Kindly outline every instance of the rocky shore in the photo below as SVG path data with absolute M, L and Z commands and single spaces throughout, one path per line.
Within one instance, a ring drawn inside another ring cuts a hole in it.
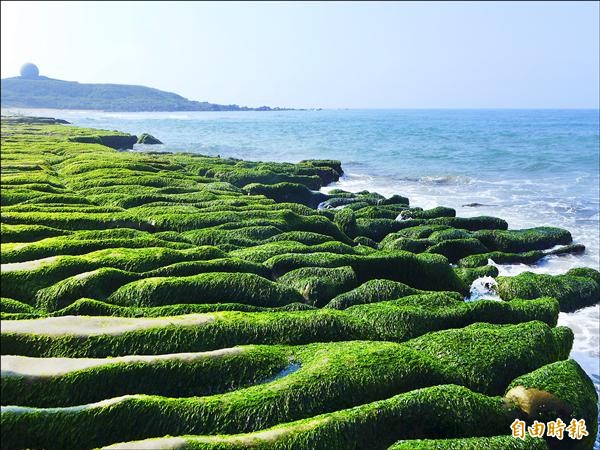
M 546 256 L 584 252 L 567 230 L 548 226 L 512 231 L 504 219 L 487 216 L 460 218 L 452 208 L 418 209 L 404 195 L 385 197 L 374 192 L 318 191 L 344 174 L 339 160 L 305 160 L 296 164 L 247 161 L 188 153 L 120 152 L 115 148 L 131 148 L 139 139 L 126 133 L 78 128 L 50 120 L 2 120 L 1 313 L 2 391 L 2 448 L 142 448 L 415 449 L 592 449 L 598 430 L 598 398 L 590 378 L 569 355 L 574 335 L 569 328 L 556 326 L 558 315 L 600 302 L 600 272 L 582 267 L 557 276 L 529 273 L 500 278 L 493 262 L 533 264 Z M 584 419 L 589 433 L 581 439 L 510 436 L 513 421 L 544 422 L 559 418 L 565 423 Z M 482 277 L 494 277 L 492 287 L 502 300 L 465 301 L 473 282 Z

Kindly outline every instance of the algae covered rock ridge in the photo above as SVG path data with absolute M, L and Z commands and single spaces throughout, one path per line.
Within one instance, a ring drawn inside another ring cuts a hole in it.
M 574 337 L 570 328 L 556 325 L 559 314 L 599 303 L 600 272 L 582 267 L 557 276 L 527 272 L 514 277 L 500 276 L 496 264 L 533 264 L 549 255 L 570 255 L 586 251 L 566 229 L 544 226 L 515 230 L 502 218 L 487 216 L 463 218 L 452 207 L 420 208 L 400 193 L 389 197 L 368 191 L 320 190 L 344 175 L 340 160 L 304 160 L 295 164 L 245 160 L 192 153 L 121 151 L 139 143 L 161 143 L 152 136 L 82 128 L 49 118 L 2 117 L 0 262 L 1 443 L 3 449 L 181 448 L 204 449 L 258 448 L 281 449 L 593 449 L 598 431 L 598 396 L 588 375 L 570 355 Z M 585 421 L 587 434 L 558 440 L 548 435 L 513 437 L 510 426 L 522 422 L 526 427 L 559 419 L 566 423 Z M 470 295 L 471 286 L 485 279 L 496 299 L 478 300 Z

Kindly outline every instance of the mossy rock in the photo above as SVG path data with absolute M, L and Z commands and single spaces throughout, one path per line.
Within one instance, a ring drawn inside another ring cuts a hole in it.
M 292 287 L 300 293 L 307 303 L 316 306 L 323 306 L 330 300 L 337 295 L 353 288 L 357 285 L 357 280 L 353 269 L 349 266 L 334 268 L 306 267 L 294 270 L 287 273 L 278 279 L 278 283 L 283 285 Z
M 325 194 L 311 191 L 305 185 L 296 183 L 283 182 L 269 185 L 257 183 L 248 184 L 243 187 L 244 191 L 251 195 L 263 195 L 278 202 L 290 202 L 303 204 L 310 207 L 315 208 L 329 197 Z
M 458 261 L 459 267 L 473 268 L 487 265 L 490 259 L 497 264 L 533 264 L 545 256 L 544 252 L 535 250 L 527 252 L 521 253 L 490 252 L 466 256 Z
M 317 233 L 304 231 L 291 231 L 289 232 L 285 232 L 275 235 L 264 240 L 265 243 L 275 242 L 282 241 L 295 241 L 307 245 L 317 245 L 332 241 L 334 239 L 329 236 Z
M 539 227 L 535 228 L 518 230 L 483 230 L 475 233 L 475 237 L 491 250 L 512 253 L 526 252 L 533 250 L 543 250 L 558 245 L 563 245 L 570 244 L 572 240 L 571 234 L 566 230 L 560 228 L 550 227 Z
M 504 220 L 496 217 L 486 216 L 479 216 L 475 217 L 466 218 L 454 217 L 441 217 L 428 220 L 428 224 L 443 225 L 455 228 L 469 230 L 469 231 L 488 230 L 508 230 L 508 223 Z
M 390 197 L 382 200 L 381 199 L 381 204 L 384 205 L 398 205 L 409 206 L 409 199 L 406 197 L 396 194 L 395 194 Z
M 5 313 L 10 313 L 31 314 L 35 313 L 36 309 L 30 305 L 13 299 L 4 297 L 0 297 L 0 312 Z
M 597 399 L 578 367 L 563 367 L 573 339 L 570 330 L 556 326 L 560 302 L 570 304 L 593 294 L 600 275 L 591 269 L 575 269 L 560 277 L 535 280 L 524 289 L 523 300 L 463 302 L 473 278 L 498 274 L 488 263 L 525 262 L 584 251 L 581 244 L 559 244 L 570 239 L 567 231 L 548 227 L 509 231 L 506 221 L 493 217 L 460 218 L 449 208 L 409 208 L 409 198 L 397 195 L 387 198 L 375 192 L 317 191 L 343 174 L 340 161 L 320 160 L 285 163 L 250 161 L 188 153 L 120 152 L 106 146 L 133 138 L 123 133 L 63 126 L 57 123 L 8 123 L 2 118 L 2 260 L 0 314 L 3 363 L 18 357 L 22 368 L 2 377 L 2 402 L 2 407 L 2 448 L 92 448 L 121 441 L 158 438 L 147 445 L 210 448 L 386 449 L 393 444 L 450 448 L 536 448 L 542 441 L 511 442 L 506 435 L 514 418 L 531 419 L 527 412 L 501 396 L 517 376 L 518 388 L 537 389 L 560 400 L 551 405 L 569 405 L 568 411 L 593 422 Z M 106 358 L 99 361 L 31 361 L 23 357 Z
M 537 420 L 541 422 L 555 421 L 558 417 L 568 426 L 572 420 L 584 419 L 589 435 L 580 441 L 569 438 L 566 431 L 562 442 L 555 439 L 550 440 L 551 448 L 566 449 L 592 449 L 598 430 L 598 395 L 590 378 L 574 360 L 567 360 L 557 362 L 541 367 L 514 380 L 507 389 L 505 397 L 527 413 L 530 422 Z
M 532 438 L 528 436 L 524 439 L 517 438 L 512 436 L 494 436 L 492 437 L 482 437 L 447 439 L 406 440 L 403 440 L 393 445 L 387 450 L 478 450 L 482 449 L 497 450 L 549 450 L 548 445 L 544 439 L 540 438 Z
M 440 207 L 433 208 L 428 210 L 416 209 L 415 208 L 402 211 L 399 213 L 399 217 L 403 220 L 408 219 L 431 219 L 441 217 L 456 217 L 456 212 L 453 208 Z
M 376 249 L 378 248 L 378 243 L 369 238 L 364 236 L 358 236 L 353 239 L 353 240 L 356 244 Z
M 357 225 L 355 212 L 348 208 L 343 208 L 335 212 L 334 221 L 338 226 L 342 232 L 351 237 L 355 237 L 357 233 Z
M 246 304 L 258 306 L 281 306 L 295 302 L 301 302 L 303 298 L 296 290 L 279 283 L 275 283 L 252 273 L 207 273 L 186 277 L 167 277 L 147 278 L 127 284 L 118 289 L 108 297 L 107 302 L 125 306 L 159 306 L 180 303 L 218 303 L 229 302 Z
M 333 448 L 367 448 L 384 449 L 399 439 L 416 438 L 433 435 L 451 437 L 485 433 L 491 435 L 504 433 L 519 412 L 504 405 L 501 398 L 477 394 L 463 387 L 451 385 L 441 385 L 401 394 L 385 399 L 312 417 L 299 422 L 279 425 L 272 433 L 229 437 L 224 435 L 234 433 L 240 419 L 234 420 L 236 408 L 224 410 L 221 404 L 199 408 L 192 407 L 197 400 L 169 400 L 162 398 L 137 396 L 126 398 L 111 406 L 92 409 L 93 414 L 77 413 L 64 414 L 59 410 L 47 410 L 36 414 L 10 413 L 5 416 L 2 444 L 4 448 L 26 447 L 33 448 L 42 446 L 51 439 L 56 448 L 89 448 L 151 436 L 188 435 L 178 443 L 188 448 L 239 448 L 250 442 L 270 448 L 328 449 Z M 277 409 L 265 411 L 238 429 L 248 432 L 268 427 L 267 414 L 274 414 Z M 145 420 L 137 427 L 129 427 L 123 418 L 134 414 L 144 414 Z M 218 430 L 217 435 L 194 438 L 194 434 L 207 434 L 208 429 Z M 67 431 L 50 435 L 49 431 L 57 427 Z M 301 403 L 289 402 L 289 409 L 301 407 Z M 80 427 L 85 427 L 89 433 L 74 433 Z M 158 439 L 155 443 L 160 447 L 168 444 Z M 131 448 L 140 448 L 141 443 L 132 443 Z M 228 413 L 233 417 L 226 419 L 222 416 Z M 191 407 L 187 414 L 183 412 L 186 407 Z M 124 448 L 122 443 L 115 448 Z
M 36 294 L 36 307 L 45 311 L 55 311 L 69 305 L 80 298 L 89 297 L 101 300 L 105 300 L 115 291 L 120 287 L 141 277 L 134 273 L 111 268 L 102 268 L 88 272 L 84 272 L 64 279 L 50 287 L 39 290 Z
M 503 302 L 493 301 L 463 302 L 445 293 L 429 293 L 388 301 L 354 306 L 342 311 L 327 308 L 314 310 L 285 312 L 279 311 L 245 313 L 227 310 L 193 317 L 194 326 L 185 326 L 186 316 L 183 324 L 177 325 L 180 320 L 169 315 L 203 310 L 189 306 L 187 310 L 172 305 L 161 310 L 150 310 L 150 315 L 165 315 L 166 319 L 149 324 L 144 321 L 136 329 L 116 334 L 94 334 L 94 318 L 81 318 L 75 319 L 91 326 L 88 334 L 82 333 L 80 327 L 75 335 L 66 330 L 62 334 L 45 335 L 46 318 L 28 324 L 37 327 L 35 332 L 24 329 L 21 323 L 5 323 L 0 338 L 0 350 L 5 354 L 45 357 L 102 357 L 133 354 L 151 354 L 206 351 L 246 344 L 289 344 L 298 345 L 308 343 L 347 340 L 382 340 L 400 342 L 434 331 L 449 328 L 460 328 L 476 322 L 503 324 L 518 323 L 539 320 L 551 326 L 556 325 L 558 314 L 558 301 L 551 299 Z
M 498 267 L 488 265 L 480 267 L 472 268 L 464 268 L 460 267 L 454 268 L 456 274 L 467 286 L 471 286 L 474 281 L 479 278 L 486 277 L 497 277 L 499 273 Z
M 448 228 L 437 231 L 435 231 L 428 236 L 429 239 L 437 243 L 448 240 L 463 239 L 468 239 L 473 237 L 472 233 L 465 230 L 452 228 Z
M 530 299 L 545 296 L 556 298 L 560 303 L 561 311 L 571 312 L 583 307 L 597 304 L 600 300 L 600 286 L 596 281 L 598 272 L 592 269 L 571 272 L 571 274 L 559 275 L 536 274 L 531 272 L 525 272 L 513 277 L 497 277 L 497 289 L 500 296 L 503 300 L 511 300 L 515 298 Z
M 150 134 L 146 133 L 142 133 L 138 138 L 136 143 L 138 144 L 153 145 L 162 144 L 164 143 Z
M 509 326 L 474 325 L 461 330 L 450 330 L 426 335 L 402 345 L 372 342 L 348 342 L 336 344 L 317 344 L 291 351 L 299 367 L 290 374 L 235 392 L 221 394 L 212 398 L 172 399 L 156 396 L 137 396 L 117 399 L 111 406 L 92 406 L 93 415 L 88 415 L 86 411 L 51 409 L 34 414 L 7 414 L 5 424 L 11 431 L 11 439 L 16 435 L 29 445 L 34 445 L 55 422 L 67 427 L 74 426 L 99 427 L 99 422 L 112 423 L 109 433 L 90 433 L 79 438 L 84 446 L 106 444 L 106 439 L 121 440 L 135 439 L 138 435 L 128 427 L 116 425 L 115 419 L 127 411 L 143 409 L 150 426 L 159 428 L 161 435 L 177 433 L 180 428 L 173 428 L 177 422 L 184 427 L 184 433 L 230 433 L 235 430 L 249 432 L 280 423 L 298 419 L 315 412 L 337 410 L 353 407 L 364 408 L 365 403 L 399 394 L 414 399 L 408 403 L 418 405 L 419 392 L 429 393 L 423 399 L 433 396 L 436 403 L 425 409 L 419 408 L 410 415 L 415 421 L 427 417 L 441 417 L 439 413 L 426 414 L 428 408 L 454 404 L 460 392 L 462 408 L 457 408 L 436 426 L 428 425 L 447 437 L 456 436 L 456 419 L 460 416 L 467 424 L 483 426 L 490 436 L 498 432 L 498 428 L 515 418 L 519 409 L 505 405 L 499 397 L 488 397 L 463 387 L 448 385 L 447 381 L 464 380 L 475 389 L 487 391 L 505 388 L 510 380 L 510 374 L 499 371 L 512 358 L 511 370 L 513 374 L 541 361 L 551 361 L 562 355 L 561 345 L 555 339 L 565 334 L 559 329 L 553 330 L 542 324 L 534 322 Z M 204 371 L 211 368 L 187 363 L 187 367 L 149 367 L 144 364 L 136 370 L 155 372 L 159 377 L 160 371 L 180 374 L 186 370 Z M 235 376 L 229 367 L 242 364 L 243 358 L 241 362 L 228 358 L 208 361 L 215 369 L 224 368 L 223 378 Z M 285 349 L 264 349 L 267 360 L 262 365 L 269 371 L 269 360 L 277 365 L 283 362 Z M 410 434 L 395 437 L 422 437 L 426 435 L 421 428 L 408 427 Z M 255 421 L 244 421 L 246 408 L 256 410 Z M 513 349 L 506 354 L 493 353 L 494 344 Z M 82 380 L 58 378 L 58 385 L 71 385 Z M 460 356 L 465 342 L 473 342 L 467 354 Z M 99 375 L 88 370 L 84 378 L 95 379 Z M 37 431 L 26 437 L 22 431 L 27 427 Z M 335 379 L 337 388 L 332 390 L 329 379 Z M 472 378 L 472 373 L 481 373 L 477 379 Z M 477 408 L 470 412 L 470 401 Z M 184 418 L 180 415 L 183 410 L 189 411 Z M 431 355 L 440 355 L 441 360 L 433 359 Z M 311 389 L 298 389 L 309 384 Z M 111 376 L 119 374 L 115 367 Z
M 600 284 L 600 272 L 595 269 L 583 267 L 571 269 L 564 275 L 571 276 L 589 278 L 591 278 L 599 284 Z
M 134 144 L 137 142 L 137 137 L 133 135 L 119 134 L 112 135 L 79 136 L 77 136 L 68 138 L 73 142 L 93 144 L 94 143 L 106 146 L 115 149 L 132 149 Z
M 403 229 L 388 235 L 381 241 L 381 245 L 385 246 L 387 242 L 395 240 L 399 238 L 405 238 L 412 239 L 416 240 L 429 238 L 432 234 L 438 231 L 452 230 L 452 228 L 448 226 L 442 225 L 418 225 L 414 226 L 403 228 Z
M 280 276 L 292 270 L 304 267 L 330 267 L 351 266 L 354 270 L 359 281 L 363 282 L 373 279 L 387 279 L 401 282 L 418 289 L 454 291 L 465 293 L 469 290 L 449 266 L 446 258 L 440 255 L 428 254 L 415 255 L 408 252 L 396 251 L 394 252 L 380 252 L 366 255 L 336 254 L 327 252 L 300 254 L 284 254 L 275 256 L 265 261 L 265 265 L 270 268 L 275 276 Z
M 388 300 L 392 300 L 410 295 L 420 294 L 422 291 L 410 287 L 402 283 L 390 280 L 375 279 L 366 282 L 355 288 L 349 291 L 336 296 L 326 306 L 327 308 L 344 309 L 355 305 L 371 303 Z
M 389 237 L 397 233 L 391 233 L 390 235 L 386 236 L 380 245 L 380 249 L 395 250 L 401 250 L 408 251 L 414 253 L 422 253 L 431 247 L 435 245 L 435 243 L 428 239 L 413 239 L 404 237 L 400 237 L 395 239 L 389 239 Z M 438 253 L 434 251 L 433 253 Z
M 2 243 L 13 242 L 31 242 L 50 237 L 61 236 L 70 234 L 71 232 L 41 225 L 14 225 L 2 224 L 0 231 L 0 239 Z
M 472 389 L 490 394 L 501 394 L 513 378 L 532 371 L 541 366 L 555 361 L 568 358 L 573 340 L 573 333 L 569 328 L 563 327 L 551 328 L 541 322 L 530 322 L 516 325 L 503 325 L 473 324 L 459 330 L 450 329 L 428 334 L 414 339 L 404 344 L 412 348 L 422 351 L 437 359 L 448 373 L 458 375 L 461 385 L 467 385 Z M 477 350 L 471 348 L 465 352 L 464 346 L 477 345 Z M 498 367 L 506 368 L 500 373 L 496 372 Z M 527 347 L 528 351 L 523 353 L 523 347 Z
M 466 256 L 474 254 L 479 254 L 487 252 L 488 250 L 478 239 L 470 238 L 465 239 L 454 239 L 444 240 L 427 248 L 426 252 L 440 254 L 448 258 L 449 262 L 456 262 Z

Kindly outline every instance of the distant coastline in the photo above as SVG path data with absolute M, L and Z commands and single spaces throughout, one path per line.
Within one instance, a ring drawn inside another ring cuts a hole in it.
M 59 109 L 76 110 L 92 110 L 112 112 L 144 112 L 209 111 L 286 111 L 295 109 L 278 107 L 262 106 L 254 108 L 235 104 L 226 105 L 207 102 L 190 100 L 174 93 L 139 85 L 109 84 L 89 84 L 60 80 L 37 75 L 33 76 L 20 76 L 1 79 L 1 108 L 10 108 Z

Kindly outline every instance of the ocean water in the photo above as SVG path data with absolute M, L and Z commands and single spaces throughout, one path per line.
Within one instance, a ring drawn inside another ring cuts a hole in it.
M 387 195 L 398 193 L 409 197 L 412 205 L 427 208 L 442 205 L 455 208 L 459 216 L 494 215 L 506 219 L 511 229 L 553 224 L 572 231 L 575 242 L 585 244 L 587 249 L 584 255 L 546 258 L 536 266 L 508 265 L 499 266 L 501 274 L 512 275 L 525 270 L 554 274 L 562 273 L 573 267 L 589 266 L 598 269 L 600 265 L 600 112 L 596 110 L 345 110 L 252 112 L 113 113 L 82 111 L 20 110 L 24 113 L 64 118 L 77 125 L 120 130 L 138 134 L 147 131 L 166 143 L 162 146 L 153 146 L 152 150 L 185 151 L 255 160 L 296 161 L 312 158 L 341 159 L 345 174 L 339 182 L 323 189 L 372 190 Z M 571 325 L 576 335 L 572 356 L 582 364 L 600 390 L 599 305 L 571 314 L 560 313 L 559 324 Z M 483 206 L 464 206 L 475 203 Z

